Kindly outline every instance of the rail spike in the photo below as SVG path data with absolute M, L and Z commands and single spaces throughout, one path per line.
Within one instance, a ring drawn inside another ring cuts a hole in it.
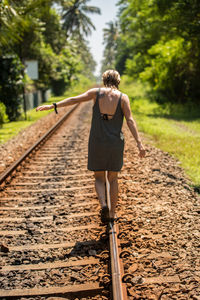
M 126 237 L 127 235 L 128 234 L 124 231 L 122 231 L 116 236 L 120 239 L 122 239 Z
M 123 275 L 122 278 L 122 282 L 127 284 L 128 283 L 132 284 L 133 286 L 137 284 L 142 284 L 146 281 L 143 280 L 145 279 L 140 276 L 134 276 L 134 275 L 130 273 L 127 273 Z
M 107 287 L 111 285 L 111 280 L 112 282 L 110 274 L 106 274 L 101 277 L 101 282 L 103 286 Z
M 100 237 L 101 240 L 107 241 L 109 237 L 108 236 L 106 232 L 105 232 L 101 234 Z
M 120 254 L 120 256 L 119 254 L 120 258 L 125 258 L 131 256 L 131 252 L 127 250 L 123 250 Z
M 122 278 L 122 282 L 125 283 L 132 283 L 132 279 L 134 278 L 134 275 L 129 273 L 127 273 L 123 275 Z
M 99 256 L 101 260 L 108 260 L 110 256 L 110 255 L 109 251 L 105 250 L 106 251 L 102 251 Z

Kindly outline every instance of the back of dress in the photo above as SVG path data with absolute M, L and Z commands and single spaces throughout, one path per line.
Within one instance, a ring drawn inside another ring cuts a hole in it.
M 107 114 L 101 114 L 99 106 L 100 88 L 97 94 L 96 101 L 93 107 L 93 112 L 92 121 L 89 140 L 88 147 L 88 169 L 92 171 L 120 171 L 123 165 L 124 136 L 121 130 L 123 123 L 123 112 L 121 108 L 121 101 L 122 93 L 120 95 L 116 109 L 112 119 L 108 119 Z

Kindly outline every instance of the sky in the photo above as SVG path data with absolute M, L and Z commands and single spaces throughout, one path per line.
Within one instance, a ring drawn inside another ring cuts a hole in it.
M 92 0 L 87 3 L 87 5 L 92 6 L 96 6 L 100 8 L 101 10 L 101 15 L 94 14 L 88 14 L 88 16 L 92 21 L 96 28 L 96 30 L 92 32 L 92 35 L 87 38 L 89 42 L 89 46 L 92 54 L 97 64 L 95 75 L 99 76 L 100 74 L 101 65 L 101 61 L 103 57 L 103 52 L 104 48 L 103 41 L 103 28 L 107 27 L 106 24 L 107 22 L 115 20 L 118 9 L 116 5 L 118 1 L 119 0 Z

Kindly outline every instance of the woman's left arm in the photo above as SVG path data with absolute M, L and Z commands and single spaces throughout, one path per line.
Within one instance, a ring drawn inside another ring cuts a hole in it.
M 85 102 L 91 100 L 93 100 L 96 96 L 97 91 L 98 89 L 96 88 L 94 88 L 89 90 L 84 93 L 74 97 L 70 97 L 60 101 L 56 103 L 57 107 L 62 107 L 70 105 L 73 105 L 81 102 Z M 52 105 L 46 105 L 38 106 L 36 109 L 36 111 L 40 111 L 53 109 L 54 107 L 53 103 Z

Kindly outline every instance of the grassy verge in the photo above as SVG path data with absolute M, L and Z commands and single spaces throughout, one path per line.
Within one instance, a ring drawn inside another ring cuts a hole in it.
M 185 112 L 181 115 L 179 110 L 176 115 L 176 113 L 171 114 L 156 103 L 152 103 L 145 97 L 144 88 L 141 84 L 131 82 L 125 77 L 122 81 L 121 90 L 128 94 L 131 100 L 131 106 L 133 114 L 138 126 L 139 130 L 145 133 L 152 141 L 153 145 L 169 153 L 180 160 L 181 165 L 197 190 L 200 189 L 200 157 L 199 153 L 200 145 L 200 117 L 194 116 L 190 113 L 186 114 Z
M 0 144 L 4 143 L 14 136 L 15 136 L 23 129 L 24 129 L 29 126 L 35 122 L 39 119 L 45 116 L 51 112 L 52 111 L 48 111 L 36 112 L 35 108 L 33 109 L 28 111 L 27 114 L 27 120 L 21 120 L 13 122 L 5 123 L 1 129 L 0 127 Z M 57 102 L 63 99 L 68 97 L 77 95 L 83 92 L 88 88 L 91 87 L 92 83 L 86 79 L 82 79 L 79 83 L 79 84 L 73 86 L 68 90 L 67 90 L 63 96 L 57 97 L 52 97 L 46 102 L 41 104 L 50 104 L 53 102 Z

